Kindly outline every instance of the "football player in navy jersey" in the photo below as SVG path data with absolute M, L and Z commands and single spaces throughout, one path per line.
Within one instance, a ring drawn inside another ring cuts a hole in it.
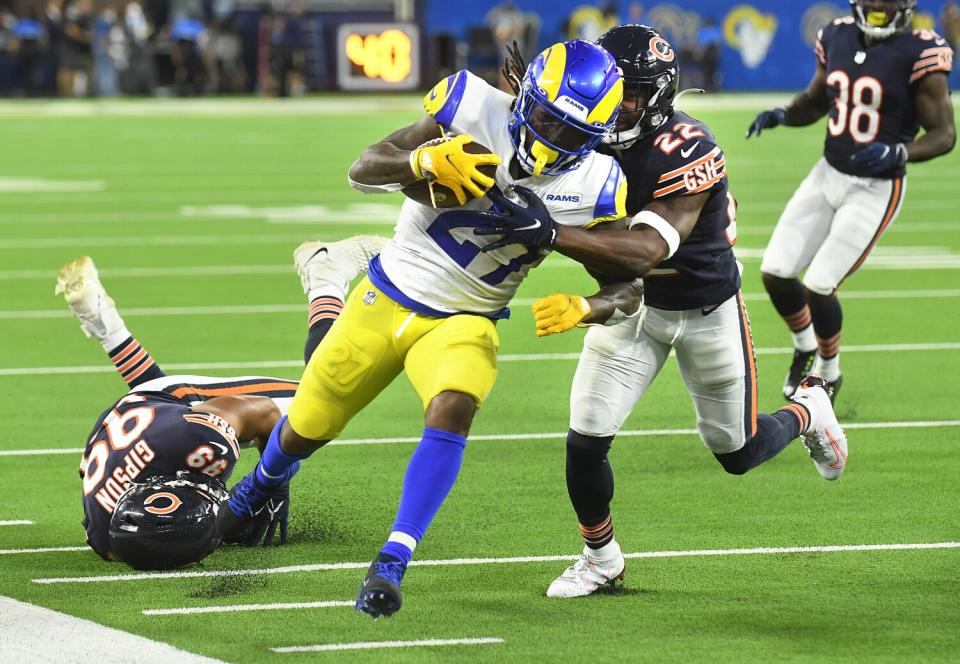
M 894 222 L 901 208 L 906 190 L 906 163 L 927 161 L 951 151 L 956 141 L 956 131 L 948 84 L 954 54 L 945 40 L 932 31 L 910 29 L 916 0 L 850 0 L 852 16 L 841 18 L 822 29 L 815 44 L 816 70 L 810 85 L 786 107 L 760 113 L 747 131 L 748 137 L 779 125 L 807 126 L 828 115 L 824 155 L 797 190 L 783 212 L 766 249 L 761 266 L 763 280 L 773 304 L 793 334 L 795 352 L 783 389 L 786 398 L 793 394 L 803 376 L 812 372 L 826 379 L 833 400 L 842 382 L 839 360 L 842 312 L 836 292 L 842 282 L 859 268 L 886 229 Z M 917 138 L 920 127 L 926 131 Z
M 675 51 L 657 31 L 639 24 L 612 28 L 598 40 L 623 70 L 625 89 L 618 124 L 606 147 L 627 174 L 629 229 L 586 231 L 557 226 L 537 199 L 518 187 L 526 207 L 506 199 L 498 202 L 501 214 L 491 213 L 491 228 L 477 230 L 477 234 L 506 234 L 488 247 L 518 242 L 532 248 L 549 247 L 586 265 L 599 278 L 644 278 L 644 305 L 637 316 L 623 316 L 613 326 L 590 326 L 572 386 L 566 469 L 567 486 L 585 544 L 583 556 L 550 585 L 547 596 L 561 598 L 586 596 L 623 576 L 624 558 L 614 535 L 610 509 L 614 479 L 607 455 L 617 431 L 659 373 L 672 349 L 695 407 L 700 438 L 726 471 L 739 476 L 774 456 L 801 435 L 820 474 L 830 480 L 840 477 L 846 461 L 846 439 L 835 417 L 823 381 L 809 379 L 797 391 L 792 404 L 770 415 L 757 412 L 756 364 L 746 309 L 741 295 L 739 267 L 732 249 L 736 234 L 736 204 L 728 189 L 724 154 L 707 126 L 675 108 L 679 71 Z M 590 310 L 582 297 L 556 293 L 533 304 L 538 336 L 563 332 L 579 324 Z
M 165 374 L 147 350 L 129 332 L 114 303 L 101 284 L 94 262 L 86 255 L 61 268 L 56 291 L 64 294 L 68 305 L 80 322 L 85 335 L 96 337 L 131 390 L 102 413 L 89 434 L 79 470 L 83 485 L 84 525 L 89 546 L 105 560 L 120 559 L 138 569 L 163 569 L 199 561 L 221 543 L 215 522 L 221 502 L 228 498 L 224 484 L 233 470 L 242 447 L 254 443 L 260 450 L 296 391 L 297 381 L 255 376 L 228 378 Z M 309 357 L 339 314 L 348 284 L 387 241 L 379 237 L 361 236 L 335 243 L 303 243 L 293 256 L 310 303 L 305 357 Z M 295 467 L 264 508 L 257 512 L 248 528 L 231 539 L 231 543 L 271 545 L 278 528 L 280 544 L 287 540 L 288 480 L 296 471 Z

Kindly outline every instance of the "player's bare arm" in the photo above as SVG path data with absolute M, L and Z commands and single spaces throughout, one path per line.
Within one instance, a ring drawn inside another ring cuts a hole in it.
M 614 270 L 618 274 L 624 273 L 636 278 L 643 276 L 675 251 L 674 241 L 678 245 L 687 239 L 695 226 L 702 210 L 710 195 L 709 191 L 698 194 L 653 201 L 630 221 L 631 228 L 627 230 L 601 230 L 589 231 L 568 227 L 559 227 L 553 249 L 579 262 Z M 673 234 L 661 222 L 665 223 L 676 233 L 676 237 L 665 237 Z
M 504 235 L 501 239 L 484 246 L 486 252 L 506 245 L 519 243 L 531 248 L 543 249 L 549 248 L 608 275 L 627 280 L 641 277 L 675 252 L 678 246 L 689 237 L 711 192 L 653 201 L 631 220 L 629 230 L 605 230 L 602 225 L 590 230 L 558 225 L 550 216 L 543 203 L 530 191 L 522 187 L 515 187 L 516 192 L 525 200 L 525 206 L 491 191 L 488 195 L 497 203 L 499 213 L 490 213 L 491 225 L 475 230 L 476 235 Z
M 411 153 L 424 143 L 443 136 L 443 131 L 433 118 L 425 115 L 421 120 L 395 131 L 379 142 L 372 145 L 364 150 L 350 168 L 349 177 L 352 183 L 374 187 L 386 187 L 393 185 L 405 186 L 413 183 L 420 179 L 415 175 L 411 166 Z
M 431 116 L 427 115 L 419 121 L 396 131 L 383 140 L 366 149 L 352 166 L 349 173 L 351 185 L 366 193 L 397 191 L 420 180 L 435 181 L 453 190 L 461 204 L 467 203 L 467 191 L 474 197 L 479 197 L 494 184 L 494 180 L 480 171 L 479 166 L 500 164 L 500 158 L 490 153 L 477 154 L 466 151 L 465 145 L 473 140 L 468 134 L 444 138 L 444 132 Z
M 915 106 L 918 118 L 925 133 L 906 146 L 908 162 L 923 162 L 950 152 L 956 144 L 956 131 L 954 111 L 950 98 L 947 75 L 938 73 L 929 75 L 922 79 L 917 87 L 915 95 Z
M 585 297 L 563 293 L 554 293 L 532 304 L 537 336 L 546 336 L 563 332 L 577 326 L 614 324 L 637 314 L 643 302 L 643 284 L 640 280 L 607 282 L 604 276 L 587 268 L 597 278 L 601 289 L 591 296 Z
M 759 137 L 764 129 L 771 129 L 780 125 L 799 127 L 810 125 L 818 121 L 828 113 L 830 105 L 826 84 L 826 71 L 824 66 L 818 62 L 814 75 L 806 89 L 794 98 L 788 106 L 760 112 L 747 131 L 747 138 L 754 136 Z
M 211 413 L 220 417 L 233 427 L 239 441 L 253 441 L 261 451 L 281 415 L 280 410 L 269 397 L 251 395 L 226 395 L 213 398 L 208 401 L 193 407 L 193 411 Z

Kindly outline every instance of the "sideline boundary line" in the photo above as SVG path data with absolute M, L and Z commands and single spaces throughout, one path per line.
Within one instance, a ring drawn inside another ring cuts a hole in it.
M 960 542 L 936 542 L 931 543 L 840 545 L 687 550 L 671 550 L 638 552 L 623 554 L 626 559 L 696 557 L 779 554 L 854 552 L 911 550 L 960 549 Z M 61 584 L 100 583 L 152 580 L 247 576 L 253 575 L 364 569 L 369 568 L 369 561 L 359 562 L 325 563 L 268 568 L 154 573 L 75 577 L 35 578 L 30 581 L 40 585 Z M 569 561 L 577 559 L 578 555 L 561 555 L 413 560 L 409 565 L 423 567 L 510 564 Z

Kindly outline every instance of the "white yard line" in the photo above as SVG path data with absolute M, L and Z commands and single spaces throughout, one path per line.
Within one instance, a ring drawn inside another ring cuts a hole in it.
M 294 602 L 263 604 L 248 604 L 213 606 L 171 608 L 167 609 L 148 609 L 142 610 L 142 614 L 152 616 L 184 615 L 257 611 L 346 607 L 351 607 L 355 606 L 355 601 L 330 601 Z
M 498 644 L 506 643 L 503 639 L 494 637 L 483 637 L 479 638 L 443 639 L 434 639 L 407 641 L 361 642 L 321 644 L 302 646 L 270 647 L 271 652 L 279 653 L 331 652 L 335 651 L 424 647 L 454 646 Z
M 0 177 L 0 194 L 37 193 L 62 193 L 95 192 L 103 191 L 105 187 L 105 182 L 97 180 L 59 180 L 43 178 L 18 178 Z
M 245 235 L 183 235 L 133 236 L 106 236 L 51 238 L 31 238 L 0 240 L 0 250 L 59 248 L 76 248 L 85 250 L 90 247 L 164 246 L 187 247 L 205 245 L 243 245 L 256 246 L 264 244 L 289 244 L 301 242 L 307 237 L 303 234 L 290 235 L 276 234 L 249 234 Z
M 58 662 L 108 661 L 112 664 L 135 664 L 145 662 L 153 664 L 216 664 L 220 661 L 184 651 L 169 645 L 31 604 L 0 596 L 0 652 L 2 661 L 23 664 Z
M 31 520 L 0 520 L 0 526 L 11 526 L 28 525 L 32 525 L 35 523 Z
M 163 369 L 169 373 L 179 371 L 233 370 L 303 368 L 303 360 L 268 360 L 266 361 L 249 361 L 186 363 L 163 363 Z M 960 342 L 933 342 L 924 343 L 844 345 L 842 349 L 844 353 L 913 352 L 960 350 Z M 0 369 L 0 377 L 9 376 L 28 376 L 115 373 L 116 368 L 102 364 L 97 365 L 62 366 L 56 367 L 21 367 Z M 564 353 L 518 354 L 503 354 L 498 357 L 498 361 L 503 363 L 518 362 L 573 361 L 579 359 L 580 351 Z M 758 355 L 791 355 L 795 350 L 791 347 L 768 347 L 755 349 Z
M 894 421 L 888 422 L 842 423 L 843 428 L 850 430 L 860 429 L 864 430 L 912 428 L 951 428 L 960 426 L 960 420 L 923 420 L 919 421 Z M 470 442 L 524 441 L 564 439 L 567 434 L 566 430 L 561 432 L 543 432 L 507 434 L 478 434 L 470 436 Z M 375 438 L 341 439 L 332 441 L 329 445 L 338 446 L 346 446 L 415 443 L 420 441 L 421 437 L 381 437 Z M 83 454 L 84 448 L 39 448 L 30 449 L 0 450 L 0 457 Z M 618 438 L 624 438 L 693 435 L 699 432 L 694 428 L 677 428 L 671 429 L 625 430 L 618 433 Z
M 104 583 L 152 580 L 246 576 L 361 569 L 369 568 L 369 561 L 357 562 L 325 563 L 268 568 L 197 571 L 139 573 L 135 574 L 42 578 L 31 579 L 33 583 L 45 585 L 57 584 Z M 952 549 L 960 548 L 960 542 L 938 542 L 934 543 L 908 543 L 775 547 L 649 551 L 624 554 L 626 558 L 635 559 L 784 554 L 915 550 Z M 411 562 L 411 566 L 464 566 L 555 562 L 576 560 L 577 554 L 560 555 L 416 560 Z
M 39 553 L 62 552 L 70 552 L 91 551 L 89 547 L 85 546 L 72 546 L 70 547 L 46 547 L 34 548 L 12 549 L 0 549 L 0 555 L 38 554 Z

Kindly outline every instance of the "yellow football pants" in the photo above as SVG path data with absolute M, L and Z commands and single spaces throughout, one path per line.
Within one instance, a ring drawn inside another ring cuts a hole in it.
M 489 318 L 473 315 L 457 315 L 445 318 L 432 318 L 413 312 L 394 301 L 364 278 L 350 294 L 343 310 L 310 359 L 288 412 L 289 421 L 295 432 L 311 440 L 329 440 L 338 437 L 346 424 L 404 370 L 421 399 L 425 410 L 435 396 L 445 391 L 461 392 L 472 396 L 479 406 L 492 389 L 497 373 L 496 357 L 500 341 L 494 324 Z

